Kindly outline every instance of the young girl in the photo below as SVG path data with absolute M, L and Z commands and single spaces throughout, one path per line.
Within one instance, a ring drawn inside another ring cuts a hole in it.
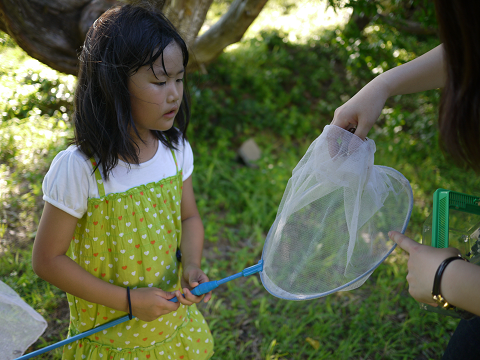
M 203 240 L 203 226 L 197 210 L 192 186 L 193 154 L 185 136 L 190 114 L 183 82 L 188 59 L 186 44 L 168 20 L 162 15 L 143 8 L 128 5 L 111 9 L 101 16 L 89 30 L 80 57 L 80 67 L 75 102 L 75 144 L 56 156 L 43 182 L 45 206 L 33 248 L 33 268 L 39 276 L 67 292 L 71 318 L 69 332 L 72 336 L 123 316 L 130 310 L 136 318 L 90 336 L 64 347 L 63 359 L 209 359 L 213 353 L 213 340 L 207 324 L 194 305 L 203 299 L 195 296 L 188 290 L 209 279 L 200 268 Z M 178 249 L 182 250 L 181 267 L 176 255 Z M 168 301 L 175 296 L 179 299 L 179 303 Z M 204 301 L 208 301 L 212 294 L 206 294 Z

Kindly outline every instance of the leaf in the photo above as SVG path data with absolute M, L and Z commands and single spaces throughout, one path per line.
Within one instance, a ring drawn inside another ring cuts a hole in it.
M 306 342 L 307 342 L 316 350 L 318 350 L 320 346 L 320 345 L 319 341 L 313 339 L 309 337 L 306 338 Z

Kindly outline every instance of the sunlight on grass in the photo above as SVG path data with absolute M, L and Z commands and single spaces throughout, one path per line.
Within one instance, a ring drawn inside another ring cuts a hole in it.
M 260 14 L 254 21 L 247 30 L 242 39 L 243 41 L 257 37 L 263 31 L 270 31 L 275 30 L 286 35 L 285 39 L 293 43 L 304 43 L 311 39 L 318 39 L 321 32 L 325 30 L 344 25 L 349 19 L 351 12 L 350 8 L 344 9 L 340 9 L 335 12 L 331 7 L 327 7 L 327 1 L 323 0 L 316 1 L 312 0 L 304 0 L 297 3 L 293 2 L 285 4 L 273 1 L 268 1 Z M 200 34 L 206 31 L 213 25 L 228 8 L 228 4 L 215 4 L 210 10 L 208 14 L 207 19 L 202 28 Z M 229 46 L 224 50 L 227 52 L 239 47 L 241 43 L 236 43 Z
M 72 129 L 69 122 L 69 114 L 76 80 L 74 76 L 62 74 L 32 58 L 14 44 L 8 35 L 0 33 L 0 98 L 7 100 L 0 102 L 0 211 L 1 219 L 0 254 L 13 244 L 18 245 L 35 237 L 38 220 L 38 211 L 43 204 L 40 200 L 42 181 L 45 171 L 58 149 L 63 147 L 67 138 L 72 136 Z
M 244 35 L 244 39 L 248 39 L 257 36 L 260 31 L 277 30 L 286 34 L 289 41 L 295 43 L 304 43 L 310 39 L 318 39 L 319 34 L 324 30 L 333 28 L 345 24 L 348 20 L 351 13 L 351 9 L 341 9 L 336 12 L 331 7 L 327 8 L 327 3 L 325 0 L 317 1 L 310 0 L 308 1 L 302 1 L 292 6 L 290 10 L 285 11 L 283 7 L 277 3 L 268 1 L 263 10 Z

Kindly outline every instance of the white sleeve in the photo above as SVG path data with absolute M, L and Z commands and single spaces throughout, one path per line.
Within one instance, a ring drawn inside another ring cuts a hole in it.
M 89 195 L 90 182 L 94 181 L 94 177 L 91 173 L 92 169 L 91 163 L 77 151 L 72 150 L 70 148 L 59 153 L 54 159 L 43 181 L 42 189 L 44 194 L 43 199 L 47 202 L 56 207 L 77 218 L 82 218 L 87 210 L 87 202 Z
M 184 146 L 181 148 L 179 154 L 175 156 L 179 156 L 178 160 L 177 160 L 183 172 L 183 182 L 187 179 L 192 175 L 194 167 L 194 160 L 192 148 L 187 140 L 186 139 L 183 143 Z

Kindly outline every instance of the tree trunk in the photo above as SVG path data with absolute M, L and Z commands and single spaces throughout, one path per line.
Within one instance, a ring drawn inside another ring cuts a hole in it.
M 267 0 L 235 0 L 231 5 L 226 13 L 222 16 L 220 20 L 216 23 L 193 43 L 192 49 L 195 60 L 198 65 L 210 62 L 218 56 L 223 50 L 227 46 L 240 41 L 244 33 L 255 19 L 266 4 Z
M 214 0 L 174 0 L 169 2 L 164 8 L 163 11 L 166 16 L 176 27 L 188 45 L 191 44 L 197 36 L 205 20 L 208 11 L 213 1 Z
M 78 60 L 77 55 L 84 40 L 86 33 L 93 22 L 106 10 L 117 3 L 149 3 L 157 10 L 162 11 L 177 28 L 184 38 L 187 44 L 193 52 L 193 62 L 191 68 L 195 69 L 215 59 L 223 50 L 227 46 L 240 40 L 245 32 L 261 11 L 267 0 L 235 0 L 223 17 L 204 34 L 197 38 L 213 0 L 125 0 L 121 1 L 111 0 L 0 0 L 0 29 L 8 34 L 31 56 L 60 72 L 77 75 Z
M 0 0 L 0 16 L 1 28 L 6 32 L 31 56 L 53 68 L 66 73 L 75 74 L 77 70 L 77 51 L 83 42 L 78 25 L 82 7 L 88 4 L 89 0 L 70 0 L 66 1 L 34 0 Z

